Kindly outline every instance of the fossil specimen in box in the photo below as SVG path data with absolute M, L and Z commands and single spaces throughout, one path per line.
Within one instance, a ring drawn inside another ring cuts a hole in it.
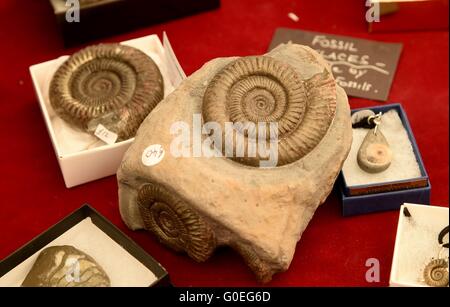
M 224 134 L 222 139 L 227 140 L 225 136 L 225 122 L 256 123 L 263 122 L 267 123 L 274 122 L 278 123 L 278 166 L 294 162 L 303 157 L 317 145 L 325 134 L 334 116 L 336 104 L 336 92 L 334 80 L 331 75 L 325 70 L 308 80 L 303 81 L 292 67 L 267 56 L 241 58 L 234 61 L 221 70 L 214 78 L 206 90 L 202 108 L 205 122 L 216 122 L 220 124 Z M 261 157 L 257 155 L 256 157 L 247 156 L 239 159 L 241 163 L 258 167 Z M 248 148 L 248 138 L 256 139 L 257 133 L 256 129 L 247 131 L 244 147 Z M 226 148 L 225 144 L 221 144 L 222 149 Z
M 100 124 L 118 135 L 118 140 L 124 140 L 134 136 L 142 121 L 163 98 L 164 94 L 163 78 L 158 67 L 151 58 L 139 50 L 128 46 L 117 44 L 102 44 L 88 47 L 76 53 L 63 63 L 54 75 L 50 85 L 49 96 L 51 105 L 57 114 L 66 121 L 79 128 L 93 133 Z
M 313 50 L 304 46 L 288 44 L 282 45 L 265 55 L 240 58 L 221 58 L 210 61 L 192 75 L 144 120 L 134 142 L 125 155 L 118 173 L 120 208 L 122 218 L 131 229 L 148 229 L 164 244 L 177 251 L 184 252 L 197 261 L 206 261 L 218 246 L 229 246 L 241 255 L 260 281 L 267 283 L 275 273 L 288 269 L 294 255 L 296 245 L 318 206 L 327 198 L 351 146 L 352 134 L 349 106 L 345 92 L 337 86 L 327 63 Z
M 39 255 L 35 263 L 23 282 L 21 286 L 28 287 L 110 287 L 110 281 L 107 275 L 101 267 L 96 262 L 92 257 L 71 246 L 53 246 L 44 249 Z

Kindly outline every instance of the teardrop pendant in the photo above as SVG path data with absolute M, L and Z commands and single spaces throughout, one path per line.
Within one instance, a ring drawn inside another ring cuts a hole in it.
M 358 165 L 365 171 L 371 173 L 377 173 L 381 172 L 385 170 L 390 166 L 392 159 L 392 152 L 388 143 L 385 137 L 381 131 L 376 127 L 370 130 L 365 137 L 358 151 L 357 158 Z

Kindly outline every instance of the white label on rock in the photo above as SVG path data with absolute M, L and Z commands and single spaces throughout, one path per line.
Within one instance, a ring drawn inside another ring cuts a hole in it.
M 117 140 L 118 139 L 118 135 L 115 133 L 109 130 L 105 127 L 103 125 L 99 124 L 96 129 L 94 134 L 100 139 L 106 143 L 110 145 L 114 144 Z
M 159 163 L 163 160 L 165 153 L 165 151 L 162 145 L 156 144 L 150 146 L 145 149 L 142 155 L 142 163 L 147 166 L 153 166 Z

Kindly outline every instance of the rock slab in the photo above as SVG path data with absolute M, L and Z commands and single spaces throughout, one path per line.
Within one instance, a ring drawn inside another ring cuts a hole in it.
M 294 162 L 271 168 L 262 168 L 246 165 L 225 157 L 193 157 L 194 146 L 192 142 L 186 149 L 191 157 L 174 157 L 170 150 L 174 137 L 171 128 L 174 122 L 185 122 L 192 129 L 194 123 L 193 114 L 202 114 L 205 92 L 214 80 L 215 76 L 240 58 L 219 58 L 209 62 L 182 83 L 175 91 L 159 104 L 145 120 L 139 129 L 134 142 L 126 153 L 118 172 L 120 212 L 125 223 L 133 230 L 146 229 L 155 234 L 160 241 L 174 250 L 186 253 L 196 261 L 205 261 L 211 256 L 216 247 L 226 245 L 240 253 L 257 278 L 264 283 L 270 281 L 273 274 L 287 270 L 293 258 L 296 245 L 318 206 L 324 202 L 331 190 L 350 149 L 352 138 L 350 111 L 346 94 L 332 79 L 334 93 L 332 111 L 333 117 L 326 132 L 318 143 L 306 154 Z M 281 45 L 265 55 L 295 70 L 311 94 L 315 89 L 308 89 L 308 82 L 321 75 L 332 76 L 329 66 L 315 51 L 308 47 L 294 44 Z M 158 163 L 144 163 L 144 153 L 150 146 L 161 147 Z M 315 108 L 307 101 L 305 113 Z M 319 99 L 313 103 L 324 103 Z

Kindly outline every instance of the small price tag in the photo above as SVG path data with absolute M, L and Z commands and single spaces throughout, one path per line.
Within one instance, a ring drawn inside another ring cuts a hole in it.
M 105 127 L 103 125 L 99 124 L 96 129 L 95 133 L 93 134 L 106 143 L 110 145 L 111 145 L 117 142 L 118 136 L 117 134 L 109 130 Z
M 145 149 L 142 155 L 142 163 L 146 166 L 153 166 L 161 162 L 163 159 L 165 155 L 165 151 L 162 145 L 156 144 L 150 146 Z

